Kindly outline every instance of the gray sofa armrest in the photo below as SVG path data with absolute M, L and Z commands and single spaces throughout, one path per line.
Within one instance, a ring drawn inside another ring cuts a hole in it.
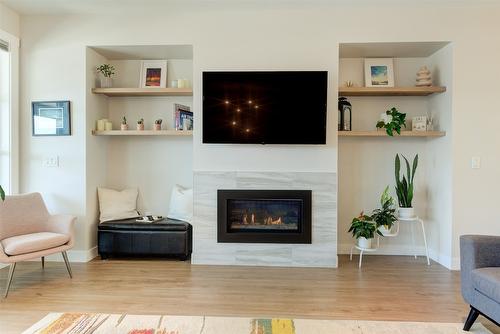
M 486 267 L 500 267 L 500 236 L 468 235 L 464 235 L 460 237 L 460 247 L 461 281 L 462 294 L 465 300 L 470 304 L 474 290 L 471 279 L 471 273 L 474 269 Z

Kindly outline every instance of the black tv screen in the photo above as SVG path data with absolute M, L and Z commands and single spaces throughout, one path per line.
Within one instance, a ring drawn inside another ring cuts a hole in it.
M 251 72 L 203 72 L 203 143 L 228 144 L 232 143 L 241 144 L 326 144 L 327 106 L 327 71 L 253 71 Z

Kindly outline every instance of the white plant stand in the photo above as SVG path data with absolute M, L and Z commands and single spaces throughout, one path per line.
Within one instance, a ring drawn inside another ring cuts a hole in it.
M 410 223 L 412 241 L 415 259 L 417 259 L 414 233 L 413 223 L 420 223 L 422 230 L 422 234 L 424 241 L 425 248 L 427 261 L 427 265 L 430 265 L 430 263 L 426 238 L 424 223 L 422 219 L 417 216 L 413 217 L 407 218 L 398 218 L 398 221 L 395 222 L 395 231 L 390 233 L 384 234 L 384 237 L 395 237 L 399 235 L 400 225 L 401 222 L 406 223 Z M 350 260 L 352 261 L 353 254 L 353 250 L 357 248 L 360 252 L 360 255 L 358 267 L 361 268 L 362 264 L 362 258 L 364 252 L 374 252 L 378 250 L 380 246 L 380 237 L 381 236 L 377 235 L 376 247 L 372 248 L 364 248 L 360 247 L 356 244 L 351 247 L 350 254 Z
M 412 224 L 410 225 L 412 241 L 415 259 L 417 259 L 415 240 L 414 223 L 420 223 L 423 237 L 426 255 L 427 263 L 427 265 L 430 265 L 430 261 L 429 256 L 427 243 L 425 229 L 424 223 L 423 219 L 422 219 L 417 216 L 413 217 L 407 218 L 398 218 L 398 222 L 408 223 Z

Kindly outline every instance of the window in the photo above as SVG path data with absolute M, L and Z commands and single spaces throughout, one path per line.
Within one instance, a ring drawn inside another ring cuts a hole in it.
M 0 30 L 0 184 L 8 194 L 17 193 L 18 183 L 18 91 L 17 83 L 18 67 L 18 40 L 14 37 Z

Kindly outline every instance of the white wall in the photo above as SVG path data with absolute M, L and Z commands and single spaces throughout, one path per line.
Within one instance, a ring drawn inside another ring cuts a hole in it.
M 500 47 L 492 38 L 478 38 L 499 30 L 500 5 L 378 5 L 369 6 L 316 4 L 239 4 L 179 4 L 163 12 L 150 8 L 148 15 L 112 16 L 28 16 L 22 18 L 22 78 L 21 82 L 22 190 L 42 190 L 49 199 L 53 210 L 83 215 L 85 187 L 79 180 L 83 174 L 85 138 L 88 132 L 83 115 L 85 100 L 84 62 L 86 45 L 175 44 L 192 44 L 194 48 L 193 74 L 195 122 L 200 125 L 201 87 L 201 71 L 219 69 L 323 69 L 329 71 L 329 124 L 328 145 L 321 147 L 297 147 L 249 146 L 243 148 L 201 145 L 200 126 L 194 131 L 194 170 L 244 170 L 336 171 L 337 140 L 335 136 L 338 42 L 419 41 L 448 40 L 454 42 L 453 113 L 453 177 L 454 191 L 452 244 L 454 249 L 452 256 L 458 257 L 458 234 L 466 232 L 500 234 L 496 211 L 498 197 L 487 190 L 500 187 L 497 125 L 500 121 L 500 113 L 496 112 L 497 79 L 500 68 L 497 58 Z M 30 132 L 30 100 L 64 98 L 73 100 L 73 122 L 74 136 L 57 140 L 32 138 Z M 61 158 L 61 167 L 55 172 L 40 168 L 40 157 L 57 151 Z M 470 170 L 470 156 L 482 156 L 483 166 L 478 170 Z M 242 154 L 256 156 L 255 163 L 250 165 L 241 163 L 238 157 Z M 79 239 L 78 247 L 84 249 L 93 246 Z
M 0 3 L 0 29 L 19 38 L 20 34 L 20 19 L 19 15 L 8 7 Z

